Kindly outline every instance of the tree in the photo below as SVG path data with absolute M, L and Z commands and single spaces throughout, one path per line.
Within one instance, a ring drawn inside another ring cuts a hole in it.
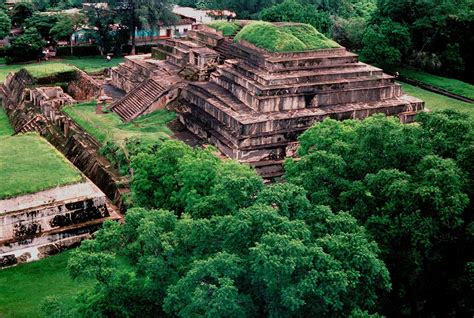
M 263 9 L 260 13 L 260 18 L 263 20 L 273 22 L 295 22 L 311 24 L 322 33 L 328 34 L 331 28 L 332 23 L 328 13 L 317 11 L 315 7 L 311 5 L 304 5 L 300 2 L 296 0 L 286 0 L 271 7 Z
M 362 47 L 362 42 L 363 36 L 367 26 L 367 22 L 366 18 L 360 17 L 353 17 L 346 19 L 338 17 L 333 17 L 333 26 L 331 32 L 333 37 L 335 41 L 347 48 L 351 50 L 360 50 Z
M 333 120 L 327 120 L 312 127 L 300 136 L 299 160 L 288 159 L 285 164 L 285 179 L 304 188 L 313 204 L 327 203 L 334 210 L 345 210 L 360 221 L 379 245 L 392 277 L 393 291 L 384 302 L 384 313 L 390 316 L 439 314 L 443 316 L 465 314 L 457 307 L 459 303 L 467 303 L 467 296 L 455 292 L 457 285 L 463 285 L 465 265 L 473 259 L 473 242 L 469 230 L 472 225 L 469 198 L 472 194 L 467 185 L 472 183 L 471 165 L 462 162 L 473 152 L 473 124 L 470 118 L 455 112 L 423 113 L 418 118 L 419 124 L 406 125 L 380 115 L 361 121 L 338 122 Z M 439 277 L 435 281 L 428 277 Z
M 16 3 L 13 9 L 12 22 L 17 25 L 20 26 L 25 22 L 25 20 L 33 15 L 33 8 L 31 4 L 27 2 L 18 2 L 20 3 Z
M 36 28 L 41 36 L 43 38 L 48 39 L 50 36 L 50 32 L 51 26 L 55 24 L 59 19 L 59 15 L 55 14 L 49 15 L 41 14 L 37 12 L 30 17 L 26 19 L 24 24 L 26 28 Z
M 383 19 L 380 23 L 370 25 L 365 32 L 362 41 L 362 47 L 361 56 L 368 62 L 375 63 L 383 66 L 389 68 L 400 64 L 403 56 L 407 56 L 408 53 L 411 46 L 411 37 L 407 27 L 390 19 Z
M 171 9 L 173 2 L 170 0 L 155 1 L 151 0 L 126 0 L 124 1 L 112 1 L 110 4 L 117 15 L 122 25 L 127 26 L 130 33 L 132 49 L 131 54 L 135 54 L 135 45 L 136 47 L 135 35 L 136 29 L 146 23 L 150 27 L 156 26 L 160 23 L 167 25 L 176 18 L 174 14 L 172 14 Z
M 4 12 L 0 10 L 0 39 L 2 39 L 6 37 L 10 33 L 11 25 L 11 20 L 8 15 Z
M 473 75 L 472 52 L 469 48 L 474 45 L 474 39 L 472 32 L 474 25 L 474 19 L 472 13 L 474 6 L 473 2 L 468 0 L 429 1 L 415 0 L 378 0 L 377 11 L 373 16 L 372 25 L 380 25 L 380 20 L 389 19 L 404 26 L 410 34 L 411 41 L 410 50 L 409 62 L 417 67 L 422 67 L 429 71 L 458 76 L 472 81 Z
M 112 27 L 115 23 L 113 13 L 109 9 L 104 7 L 99 3 L 94 5 L 86 12 L 87 16 L 89 25 L 95 28 L 95 30 L 91 30 L 85 35 L 88 37 L 95 40 L 99 48 L 102 55 L 106 54 L 112 49 L 113 45 Z M 122 43 L 117 41 L 119 46 Z
M 7 54 L 7 58 L 13 61 L 26 61 L 36 59 L 41 53 L 42 48 L 48 43 L 41 38 L 36 28 L 29 28 L 25 30 L 24 34 L 13 39 L 11 45 L 8 49 Z M 21 56 L 18 55 L 18 52 L 22 52 Z
M 52 35 L 55 40 L 68 39 L 70 44 L 71 52 L 71 57 L 73 54 L 73 41 L 71 38 L 73 34 L 86 24 L 86 17 L 82 14 L 74 14 L 72 15 L 63 15 L 50 30 L 50 34 Z

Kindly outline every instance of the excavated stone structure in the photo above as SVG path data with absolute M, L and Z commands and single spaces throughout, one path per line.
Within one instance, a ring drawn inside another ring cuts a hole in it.
M 155 60 L 151 58 L 151 54 L 144 54 L 146 55 L 130 56 L 125 58 L 125 62 L 112 69 L 111 76 L 111 84 L 129 93 L 118 101 L 110 105 L 109 109 L 115 112 L 126 122 L 130 121 L 141 115 L 147 114 L 164 107 L 178 96 L 178 89 L 182 79 L 177 75 L 181 68 L 166 61 Z
M 80 183 L 61 186 L 30 194 L 0 200 L 0 268 L 40 258 L 77 244 L 100 227 L 105 220 L 114 220 L 120 218 L 102 191 L 85 176 Z M 95 161 L 85 159 L 93 156 L 89 152 L 91 147 L 84 145 L 84 139 L 77 140 L 69 137 L 72 124 L 60 111 L 60 107 L 76 102 L 59 87 L 31 87 L 35 81 L 28 72 L 23 70 L 14 74 L 10 74 L 0 88 L 0 97 L 14 129 L 16 133 L 36 131 L 54 142 L 56 147 L 66 149 L 65 154 L 73 161 L 88 161 L 85 174 L 92 170 L 99 180 L 97 184 L 105 189 L 102 183 L 107 183 L 107 176 Z M 64 138 L 53 128 L 53 123 L 64 129 Z M 84 166 L 79 162 L 74 162 L 79 166 Z
M 216 31 L 203 26 L 199 29 L 190 31 L 186 40 L 168 40 L 153 51 L 153 56 L 164 59 L 166 64 L 184 67 L 194 61 L 190 57 L 194 46 L 206 46 L 218 53 L 223 64 L 218 65 L 208 81 L 186 81 L 186 85 L 182 85 L 176 108 L 181 122 L 193 133 L 218 147 L 228 157 L 254 165 L 265 178 L 281 175 L 281 163 L 286 156 L 293 154 L 298 135 L 316 122 L 329 118 L 340 120 L 349 119 L 362 119 L 376 113 L 399 117 L 404 121 L 411 121 L 415 113 L 424 109 L 423 101 L 403 94 L 400 85 L 395 82 L 393 77 L 383 73 L 381 69 L 360 62 L 357 55 L 342 48 L 326 49 L 292 53 L 270 53 L 244 41 L 234 43 Z
M 56 112 L 66 105 L 73 104 L 77 102 L 69 95 L 63 91 L 61 87 L 40 87 L 34 88 L 30 90 L 30 96 L 29 100 L 36 106 L 42 109 L 45 114 L 47 113 Z
M 58 252 L 67 247 L 75 245 L 99 228 L 104 221 L 110 219 L 117 219 L 117 215 L 108 209 L 105 196 L 91 181 L 87 180 L 81 183 L 63 186 L 31 194 L 0 200 L 0 268 L 38 259 Z
M 219 53 L 202 44 L 185 40 L 173 40 L 169 39 L 162 42 L 154 49 L 152 54 L 125 57 L 125 62 L 112 69 L 111 76 L 111 84 L 123 90 L 128 93 L 124 98 L 111 105 L 109 109 L 117 113 L 124 121 L 128 122 L 139 116 L 144 115 L 163 108 L 178 97 L 179 91 L 185 79 L 189 80 L 204 81 L 209 80 L 209 74 L 214 70 L 220 57 Z

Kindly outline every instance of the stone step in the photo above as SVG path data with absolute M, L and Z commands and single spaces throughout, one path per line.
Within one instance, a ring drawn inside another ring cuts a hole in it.
M 312 82 L 324 80 L 324 76 L 326 79 L 335 79 L 343 77 L 347 78 L 356 77 L 366 74 L 378 74 L 380 75 L 384 72 L 380 69 L 360 62 L 348 64 L 340 64 L 316 68 L 312 68 L 305 70 L 287 72 L 275 73 L 269 73 L 257 68 L 248 66 L 244 63 L 239 62 L 235 60 L 227 60 L 224 64 L 218 67 L 218 71 L 223 71 L 234 72 L 258 82 L 259 84 L 267 86 L 272 85 L 283 85 L 294 84 L 304 82 Z
M 135 118 L 141 114 L 155 102 L 166 89 L 161 85 L 155 80 L 155 79 L 151 78 L 141 84 L 131 91 L 123 98 L 109 107 L 109 109 L 113 111 L 119 115 L 123 120 L 127 122 Z
M 399 96 L 401 92 L 399 85 L 392 83 L 393 79 L 390 77 L 375 80 L 371 78 L 361 79 L 357 82 L 352 82 L 348 81 L 337 84 L 331 83 L 327 85 L 321 85 L 317 87 L 288 88 L 272 95 L 258 95 L 254 93 L 246 87 L 242 86 L 223 76 L 211 79 L 224 88 L 247 106 L 258 112 L 293 111 L 310 107 L 315 107 L 324 105 L 350 103 L 354 102 L 357 97 L 359 101 L 364 102 L 372 101 L 378 96 L 381 98 L 391 98 Z
M 313 86 L 321 84 L 326 84 L 337 83 L 365 78 L 388 77 L 379 69 L 371 66 L 351 68 L 326 70 L 323 72 L 317 72 L 307 73 L 300 77 L 296 76 L 288 77 L 279 77 L 275 79 L 269 79 L 272 77 L 264 78 L 247 73 L 243 74 L 236 69 L 225 66 L 221 66 L 217 68 L 216 73 L 212 74 L 212 77 L 220 76 L 224 76 L 246 87 L 253 92 L 269 91 L 276 90 L 286 89 L 290 87 L 303 86 Z

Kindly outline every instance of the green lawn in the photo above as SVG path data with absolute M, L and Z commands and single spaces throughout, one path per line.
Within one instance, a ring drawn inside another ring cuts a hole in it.
M 10 137 L 0 137 L 0 199 L 36 192 L 62 185 L 80 182 L 83 178 L 81 174 L 66 158 L 44 139 L 35 134 L 26 134 Z
M 79 281 L 73 281 L 67 273 L 66 267 L 70 252 L 67 251 L 60 254 L 46 258 L 42 260 L 30 263 L 22 264 L 15 267 L 0 270 L 0 317 L 10 318 L 11 317 L 42 317 L 40 310 L 41 303 L 46 296 L 56 296 L 63 302 L 67 304 L 72 304 L 74 295 L 81 290 L 92 286 L 92 281 L 85 280 Z
M 98 56 L 94 56 L 92 57 L 65 57 L 61 59 L 66 63 L 73 65 L 86 72 L 90 73 L 102 71 L 103 69 L 115 66 L 124 61 L 124 57 L 114 57 L 109 63 L 104 57 Z
M 474 117 L 474 104 L 467 103 L 438 94 L 431 92 L 409 84 L 401 83 L 404 92 L 412 96 L 416 97 L 425 101 L 425 105 L 428 109 L 436 111 L 437 110 L 443 110 L 447 109 L 456 110 L 467 113 Z
M 19 64 L 5 65 L 0 67 L 0 82 L 3 82 L 7 76 L 11 72 L 16 72 L 23 68 L 27 69 L 34 77 L 43 77 L 59 73 L 66 72 L 73 70 L 72 66 L 62 62 L 52 61 L 46 61 L 39 63 Z
M 124 124 L 115 113 L 110 113 L 98 115 L 95 112 L 95 102 L 90 102 L 66 107 L 62 110 L 76 121 L 81 127 L 94 137 L 102 144 L 109 140 L 121 145 L 125 139 L 132 137 L 138 137 L 145 141 L 152 142 L 167 139 L 172 134 L 171 130 L 167 127 L 167 123 L 175 119 L 175 113 L 165 110 L 159 110 L 151 114 L 139 118 L 130 123 Z
M 13 132 L 13 130 L 8 120 L 8 118 L 3 108 L 0 103 L 0 137 L 4 136 L 8 136 L 12 134 Z
M 74 70 L 73 65 L 87 72 L 97 72 L 109 67 L 117 66 L 124 59 L 120 57 L 114 58 L 108 63 L 105 58 L 93 56 L 94 57 L 67 57 L 52 61 L 47 61 L 24 64 L 1 65 L 0 70 L 0 82 L 3 82 L 9 73 L 18 71 L 22 68 L 26 69 L 35 77 L 43 77 L 63 72 Z
M 402 76 L 428 84 L 436 87 L 441 88 L 453 93 L 469 98 L 474 99 L 474 85 L 467 83 L 454 79 L 433 75 L 425 72 L 408 68 L 399 70 L 399 72 Z

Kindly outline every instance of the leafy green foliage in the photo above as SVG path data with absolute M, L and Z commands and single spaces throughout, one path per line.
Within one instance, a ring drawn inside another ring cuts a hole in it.
M 328 34 L 332 25 L 329 14 L 316 10 L 314 6 L 306 4 L 303 4 L 297 0 L 285 0 L 285 1 L 265 9 L 260 12 L 260 19 L 272 22 L 294 22 L 310 24 L 318 30 L 326 34 Z
M 266 22 L 254 22 L 245 26 L 235 37 L 234 41 L 244 40 L 256 46 L 267 50 L 271 52 L 293 52 L 309 50 L 313 50 L 340 47 L 337 43 L 327 38 L 313 27 L 305 24 L 279 26 Z
M 164 210 L 146 210 L 139 208 L 129 210 L 123 225 L 107 222 L 94 240 L 84 242 L 68 263 L 72 277 L 92 277 L 96 282 L 94 289 L 81 295 L 75 308 L 83 315 L 142 316 L 170 315 L 183 317 L 198 316 L 226 317 L 279 316 L 311 316 L 344 315 L 375 308 L 378 293 L 390 289 L 388 273 L 383 263 L 377 258 L 378 248 L 374 242 L 369 241 L 363 228 L 347 213 L 334 213 L 327 207 L 310 205 L 302 188 L 285 185 L 277 185 L 260 192 L 248 191 L 245 208 L 234 209 L 232 202 L 226 213 L 221 210 L 213 210 L 205 218 L 196 217 L 192 206 L 187 207 L 188 213 L 177 217 L 175 213 Z M 155 188 L 168 192 L 185 184 L 192 197 L 204 183 L 189 176 L 188 165 L 219 165 L 207 150 L 193 151 L 171 140 L 163 144 L 155 168 L 162 167 L 161 184 Z M 248 177 L 237 177 L 235 170 L 239 165 L 235 162 L 233 167 L 217 175 L 210 171 L 194 171 L 209 180 L 222 178 L 235 187 L 227 191 L 232 192 Z M 203 159 L 203 164 L 180 160 L 182 156 Z M 174 182 L 174 176 L 184 174 L 190 177 Z M 299 199 L 296 204 L 293 200 L 293 195 Z
M 418 125 L 404 125 L 393 119 L 377 116 L 361 121 L 343 121 L 327 120 L 311 128 L 300 137 L 300 160 L 288 159 L 285 165 L 285 179 L 304 188 L 313 204 L 327 204 L 334 210 L 346 210 L 360 221 L 379 244 L 393 280 L 394 290 L 384 308 L 388 314 L 402 313 L 409 314 L 444 311 L 445 315 L 454 311 L 457 303 L 443 303 L 443 310 L 438 305 L 440 296 L 451 282 L 459 282 L 462 266 L 450 264 L 450 260 L 454 257 L 462 264 L 473 257 L 472 253 L 456 255 L 456 246 L 464 246 L 468 250 L 469 242 L 465 235 L 471 218 L 468 214 L 469 198 L 472 194 L 467 185 L 473 183 L 465 178 L 468 174 L 472 179 L 472 170 L 459 158 L 465 158 L 472 153 L 473 135 L 473 122 L 468 116 L 453 112 L 431 114 L 423 113 L 418 116 Z M 447 270 L 451 277 L 435 281 L 427 280 L 426 277 L 442 277 Z M 439 295 L 431 295 L 432 290 L 436 290 Z
M 16 3 L 13 9 L 12 20 L 13 23 L 17 25 L 22 25 L 25 21 L 28 18 L 32 16 L 34 10 L 31 4 L 32 3 L 24 2 L 20 2 Z
M 333 17 L 332 38 L 340 44 L 348 49 L 357 51 L 362 48 L 362 40 L 367 26 L 367 22 L 365 18 L 361 17 L 353 17 L 345 19 L 340 17 Z
M 376 63 L 389 68 L 400 64 L 402 60 L 402 56 L 406 55 L 411 45 L 411 40 L 409 31 L 407 27 L 401 24 L 385 18 L 380 24 L 373 24 L 369 26 L 364 34 L 362 41 L 362 45 L 363 47 L 361 53 L 362 58 L 368 62 Z
M 372 24 L 379 27 L 384 19 L 389 19 L 404 26 L 409 33 L 411 41 L 410 49 L 412 54 L 404 56 L 415 66 L 424 68 L 428 71 L 465 78 L 471 81 L 473 80 L 473 64 L 469 62 L 473 57 L 471 48 L 474 44 L 474 38 L 471 34 L 474 22 L 474 17 L 472 13 L 474 8 L 474 3 L 468 0 L 430 1 L 415 0 L 417 1 L 378 0 L 377 12 L 373 15 Z
M 40 37 L 37 28 L 28 28 L 23 34 L 15 38 L 12 42 L 10 46 L 7 51 L 7 57 L 11 60 L 20 61 L 36 59 L 41 53 L 42 48 L 48 43 Z M 18 52 L 22 52 L 22 54 L 18 56 Z
M 222 32 L 223 36 L 231 36 L 235 34 L 241 27 L 238 23 L 223 21 L 214 21 L 206 25 L 208 25 L 208 26 L 221 32 Z
M 43 38 L 49 38 L 50 32 L 51 27 L 58 21 L 60 16 L 57 14 L 48 15 L 42 14 L 36 11 L 32 16 L 26 19 L 24 24 L 26 28 L 35 28 Z
M 85 16 L 81 14 L 76 14 L 72 15 L 62 15 L 50 30 L 50 34 L 57 40 L 65 39 L 69 40 L 72 34 L 85 24 L 86 20 Z
M 0 39 L 2 39 L 6 37 L 10 32 L 11 26 L 11 20 L 10 18 L 4 11 L 0 10 Z
M 226 214 L 234 212 L 240 208 L 248 206 L 254 196 L 263 186 L 263 182 L 249 167 L 237 164 L 231 161 L 221 161 L 215 156 L 213 148 L 201 149 L 194 150 L 180 142 L 167 141 L 150 153 L 141 153 L 131 159 L 134 176 L 131 186 L 136 203 L 140 206 L 170 209 L 175 211 L 179 214 L 186 212 L 198 217 L 206 217 L 216 214 Z

